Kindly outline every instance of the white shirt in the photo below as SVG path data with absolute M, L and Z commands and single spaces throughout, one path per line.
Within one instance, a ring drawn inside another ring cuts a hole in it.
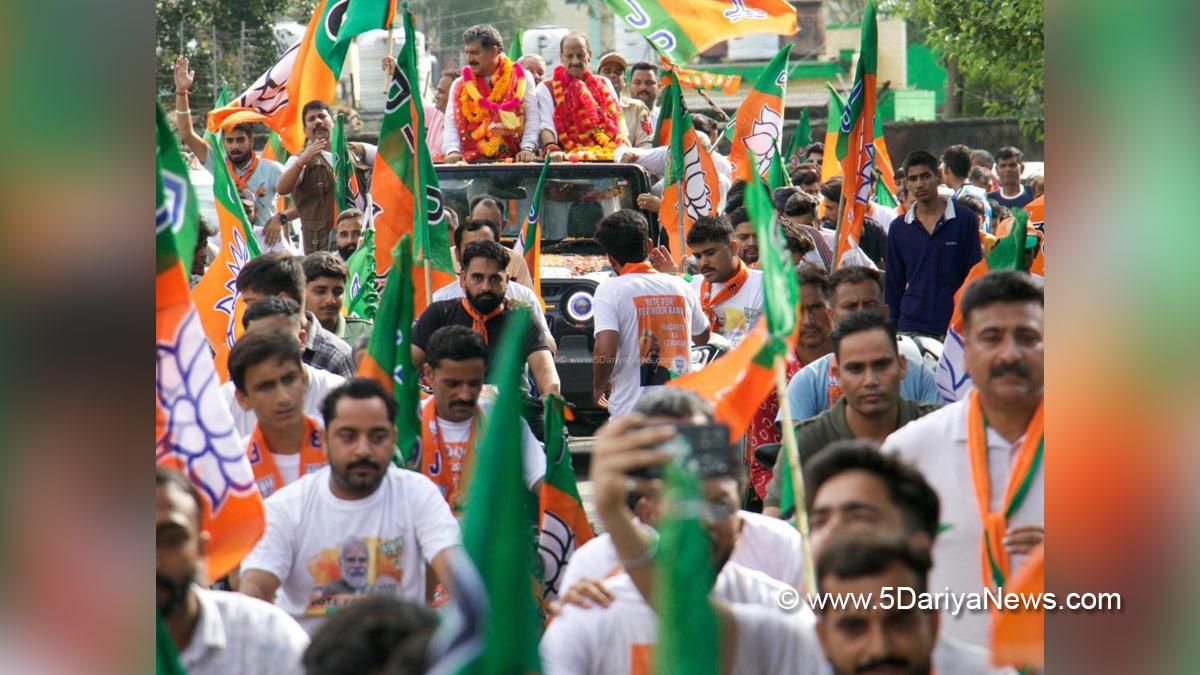
M 554 116 L 556 106 L 550 84 L 551 78 L 547 77 L 543 82 L 536 87 L 535 96 L 540 122 L 539 131 L 546 130 L 551 132 L 558 136 Z M 620 105 L 620 99 L 608 78 L 596 76 L 606 89 L 617 107 L 618 124 L 625 129 L 624 118 Z
M 603 280 L 597 288 L 594 298 L 594 335 L 606 331 L 618 331 L 619 341 L 612 377 L 612 390 L 608 399 L 610 416 L 618 416 L 631 411 L 642 393 L 690 371 L 692 336 L 702 333 L 709 325 L 691 286 L 676 276 L 656 272 L 627 274 Z M 650 360 L 657 357 L 657 365 Z
M 536 151 L 538 147 L 538 136 L 540 129 L 540 110 L 534 95 L 536 84 L 532 74 L 525 71 L 525 94 L 522 104 L 524 116 L 520 145 L 520 149 Z M 445 113 L 442 142 L 442 150 L 444 155 L 454 152 L 461 152 L 461 141 L 457 124 L 456 106 L 462 105 L 453 95 L 458 89 L 462 80 L 460 76 L 452 82 L 450 90 L 451 98 L 448 102 Z M 492 78 L 484 78 L 490 83 Z
M 345 382 L 345 377 L 304 364 L 301 365 L 308 378 L 308 385 L 302 404 L 303 413 L 317 421 L 323 427 L 323 419 L 320 406 L 328 393 Z M 257 422 L 256 414 L 251 410 L 243 410 L 236 400 L 234 383 L 230 380 L 221 385 L 221 392 L 233 417 L 235 427 L 243 439 L 249 439 L 253 432 Z
M 742 522 L 739 538 L 731 556 L 731 561 L 795 588 L 803 587 L 803 563 L 800 534 L 797 530 L 782 520 L 743 510 L 740 514 Z M 602 579 L 622 573 L 619 557 L 608 532 L 595 537 L 576 550 L 569 560 L 559 588 L 564 592 L 582 578 Z
M 929 580 L 929 591 L 981 592 L 983 587 L 980 541 L 982 526 L 975 495 L 967 444 L 967 399 L 946 406 L 906 425 L 889 436 L 883 444 L 883 450 L 909 462 L 920 471 L 939 496 L 942 532 L 937 537 L 932 551 L 933 563 Z M 986 437 L 989 470 L 991 510 L 1000 511 L 1011 466 L 1024 437 L 1011 445 L 992 428 L 988 428 Z M 941 625 L 943 633 L 972 645 L 987 646 L 991 615 L 986 612 L 961 611 L 956 618 L 944 611 Z M 1044 463 L 1035 475 L 1023 504 L 1008 521 L 1009 527 L 1044 524 Z M 1015 572 L 1021 565 L 1025 556 L 1012 556 L 1009 567 Z
M 620 148 L 614 154 L 614 161 L 621 162 L 627 154 L 633 154 L 636 158 L 635 162 L 660 179 L 652 187 L 652 191 L 660 197 L 663 191 L 662 178 L 665 174 L 670 152 L 670 146 L 664 145 L 647 150 Z M 712 150 L 707 141 L 707 137 L 698 133 L 702 143 L 709 152 L 717 172 L 719 195 L 717 211 L 723 213 L 726 197 L 729 189 L 732 184 L 732 164 L 725 155 Z
M 276 606 L 240 593 L 209 590 L 196 585 L 192 587 L 199 600 L 199 616 L 189 644 L 179 655 L 181 663 L 190 675 L 224 675 L 228 673 L 299 674 L 304 672 L 301 660 L 310 638 L 293 618 Z
M 266 532 L 243 562 L 242 571 L 263 570 L 282 582 L 275 603 L 298 620 L 310 634 L 322 623 L 329 609 L 345 606 L 373 592 L 424 602 L 426 586 L 425 567 L 439 552 L 460 544 L 460 528 L 436 486 L 423 475 L 390 465 L 382 483 L 372 495 L 358 500 L 344 500 L 336 497 L 330 489 L 331 469 L 327 467 L 281 489 L 266 500 Z M 354 544 L 366 551 L 369 562 L 350 568 L 339 560 L 345 544 Z
M 269 451 L 282 480 L 284 485 L 289 484 L 298 480 L 300 473 L 300 453 L 288 454 L 281 454 Z
M 653 665 L 653 648 L 657 641 L 657 617 L 626 573 L 606 581 L 606 587 L 613 593 L 614 601 L 609 607 L 585 609 L 569 605 L 551 622 L 543 636 L 540 649 L 546 675 L 570 674 L 623 675 L 644 671 L 633 666 L 638 661 Z M 730 560 L 722 569 L 716 580 L 712 595 L 729 602 L 754 604 L 764 607 L 776 607 L 780 592 L 791 589 L 786 585 Z
M 816 618 L 810 610 L 788 614 L 751 604 L 731 605 L 736 627 L 736 637 L 733 674 L 788 673 L 799 675 L 833 675 L 833 668 L 825 657 L 816 634 L 815 626 Z M 966 645 L 947 637 L 940 631 L 934 646 L 932 657 L 933 672 L 960 675 L 983 675 L 1012 671 L 992 669 L 988 652 L 983 649 Z
M 534 322 L 549 336 L 550 332 L 537 294 L 527 286 L 510 280 L 506 289 L 505 297 L 519 301 L 532 309 L 531 315 Z M 432 302 L 461 298 L 465 297 L 461 284 L 456 281 L 446 285 L 436 290 L 432 297 Z
M 543 445 L 535 437 L 524 419 L 518 418 L 522 439 L 522 470 L 526 486 L 531 489 L 537 481 L 544 478 L 546 469 L 546 457 Z M 455 445 L 466 447 L 469 442 L 475 417 L 459 422 L 450 421 L 437 416 L 437 423 L 444 442 L 449 446 Z M 494 404 L 494 398 L 481 396 L 479 404 L 485 416 L 489 414 Z M 422 411 L 427 405 L 433 405 L 435 400 L 432 396 L 421 402 Z
M 713 308 L 717 318 L 717 325 L 710 327 L 713 331 L 719 333 L 736 346 L 750 330 L 762 311 L 763 301 L 763 273 L 759 270 L 750 269 L 745 283 L 737 293 Z M 704 300 L 701 289 L 704 281 L 703 276 L 697 275 L 692 278 L 691 284 L 701 302 Z M 710 297 L 716 297 L 727 284 L 717 283 L 710 288 Z

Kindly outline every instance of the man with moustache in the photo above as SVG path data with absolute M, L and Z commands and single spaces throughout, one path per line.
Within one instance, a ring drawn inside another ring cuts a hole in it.
M 630 69 L 630 95 L 634 98 L 640 100 L 650 112 L 650 120 L 652 127 L 657 123 L 659 112 L 657 103 L 659 92 L 657 68 L 653 64 L 646 62 L 636 62 Z
M 359 537 L 348 537 L 341 545 L 338 557 L 340 575 L 338 579 L 322 587 L 320 592 L 325 595 L 360 595 L 367 592 L 369 573 L 370 552 L 367 543 Z
M 326 249 L 338 210 L 335 201 L 333 159 L 329 144 L 334 122 L 327 104 L 317 99 L 304 104 L 301 117 L 307 145 L 300 153 L 289 158 L 276 185 L 278 195 L 291 195 L 302 226 L 303 248 L 305 254 Z M 361 167 L 373 167 L 377 148 L 373 145 L 362 143 L 347 143 L 361 191 L 366 194 L 369 189 L 369 175 Z
M 487 346 L 490 357 L 498 342 L 516 301 L 506 299 L 508 280 L 505 269 L 510 254 L 499 244 L 489 239 L 481 239 L 466 245 L 462 252 L 462 270 L 460 280 L 465 297 L 431 303 L 424 313 L 419 317 L 413 329 L 412 351 L 414 364 L 419 368 L 425 363 L 428 343 L 434 332 L 443 326 L 456 325 L 467 327 L 480 334 Z M 541 395 L 559 394 L 560 382 L 554 363 L 550 345 L 543 330 L 526 331 L 523 349 L 527 364 Z
M 356 208 L 349 208 L 338 214 L 334 231 L 334 247 L 343 261 L 347 261 L 358 248 L 363 232 L 362 218 L 363 212 Z
M 552 161 L 562 161 L 572 157 L 593 161 L 614 159 L 616 149 L 628 145 L 628 134 L 618 94 L 608 79 L 592 74 L 589 69 L 592 54 L 587 35 L 573 31 L 560 40 L 560 65 L 556 66 L 552 75 L 537 86 L 536 95 L 539 113 L 540 134 L 539 139 L 544 153 L 550 156 Z
M 1042 287 L 1027 273 L 1009 270 L 993 272 L 973 282 L 962 296 L 964 363 L 975 384 L 970 395 L 900 429 L 885 440 L 884 449 L 920 469 L 940 495 L 945 532 L 932 549 L 936 563 L 931 574 L 932 587 L 957 593 L 976 592 L 1005 585 L 1028 553 L 1044 540 L 1044 296 Z M 990 616 L 982 612 L 964 612 L 943 617 L 946 633 L 972 644 L 987 645 Z
M 343 573 L 341 567 L 331 572 L 327 561 L 345 553 L 349 536 L 368 544 L 367 578 L 400 573 L 399 596 L 420 601 L 427 598 L 426 569 L 431 566 L 439 582 L 446 583 L 450 579 L 449 560 L 460 543 L 460 528 L 435 485 L 421 474 L 394 466 L 391 461 L 395 443 L 396 402 L 387 391 L 374 380 L 354 379 L 329 393 L 323 404 L 324 429 L 322 440 L 330 465 L 279 490 L 265 501 L 266 531 L 242 564 L 241 593 L 275 603 L 297 619 L 310 634 L 331 614 L 365 596 L 328 593 L 327 585 Z M 360 578 L 357 558 L 350 567 L 352 580 Z
M 696 260 L 701 275 L 692 278 L 692 287 L 696 292 L 711 329 L 736 345 L 748 333 L 761 312 L 763 302 L 762 271 L 750 269 L 737 255 L 738 245 L 733 240 L 733 230 L 725 216 L 705 216 L 696 220 L 687 236 L 687 244 Z
M 456 514 L 461 514 L 465 496 L 469 493 L 466 468 L 473 464 L 478 430 L 494 402 L 495 390 L 484 393 L 484 381 L 488 359 L 488 348 L 481 335 L 464 326 L 450 325 L 438 329 L 429 337 L 423 372 L 433 391 L 433 396 L 421 402 L 421 444 L 419 470 L 437 485 L 443 496 Z M 540 495 L 546 464 L 545 452 L 523 419 L 516 418 L 521 428 L 525 484 L 535 496 Z
M 638 98 L 626 96 L 625 87 L 626 60 L 617 52 L 610 52 L 601 56 L 597 69 L 597 74 L 607 79 L 611 83 L 619 98 L 630 146 L 640 148 L 650 148 L 653 144 L 653 125 L 651 121 L 648 106 Z
M 287 613 L 272 604 L 237 593 L 204 588 L 204 555 L 211 536 L 201 526 L 203 507 L 199 493 L 191 482 L 176 470 L 156 467 L 156 605 L 186 672 L 196 675 L 223 675 L 231 673 L 296 674 L 303 672 L 301 658 L 309 642 L 307 634 Z

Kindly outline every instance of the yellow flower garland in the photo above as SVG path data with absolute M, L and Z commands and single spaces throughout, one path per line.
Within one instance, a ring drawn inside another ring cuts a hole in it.
M 520 116 L 510 111 L 499 109 L 494 113 L 479 102 L 484 99 L 474 79 L 464 78 L 460 96 L 460 108 L 463 118 L 475 127 L 470 134 L 481 154 L 490 158 L 496 155 L 504 141 L 503 136 L 491 127 L 494 119 L 499 121 L 503 127 L 509 130 L 515 130 L 521 126 L 522 120 Z M 510 99 L 506 96 L 512 84 L 516 65 L 506 56 L 502 55 L 496 78 L 486 100 L 497 107 Z M 526 81 L 523 77 L 517 81 L 513 99 L 521 102 L 524 98 Z

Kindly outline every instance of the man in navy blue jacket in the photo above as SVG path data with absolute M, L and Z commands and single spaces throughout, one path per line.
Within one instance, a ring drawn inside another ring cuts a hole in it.
M 905 185 L 916 201 L 905 215 L 896 218 L 889 228 L 886 259 L 885 298 L 891 315 L 898 318 L 898 330 L 905 333 L 929 336 L 942 341 L 953 312 L 953 298 L 971 268 L 982 256 L 978 219 L 973 212 L 950 199 L 943 202 L 938 195 L 938 161 L 926 151 L 915 151 L 904 161 Z

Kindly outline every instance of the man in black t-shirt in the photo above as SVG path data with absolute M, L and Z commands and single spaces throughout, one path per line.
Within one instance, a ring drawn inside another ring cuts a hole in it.
M 425 347 L 430 336 L 439 328 L 450 325 L 459 325 L 474 329 L 483 337 L 489 348 L 489 357 L 499 342 L 508 316 L 516 306 L 514 299 L 505 297 L 508 281 L 505 271 L 509 256 L 501 245 L 492 240 L 476 240 L 467 245 L 461 253 L 462 270 L 459 281 L 466 297 L 432 303 L 418 319 L 413 330 L 413 362 L 419 369 L 425 360 Z M 529 369 L 541 394 L 560 394 L 560 381 L 555 368 L 550 346 L 543 331 L 527 330 L 524 351 Z

